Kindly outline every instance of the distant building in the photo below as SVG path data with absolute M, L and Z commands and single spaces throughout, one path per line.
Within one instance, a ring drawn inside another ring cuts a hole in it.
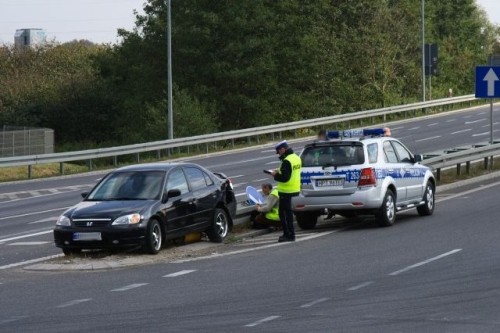
M 37 28 L 30 28 L 28 29 L 17 29 L 14 38 L 16 47 L 29 47 L 38 46 L 42 45 L 46 43 L 46 34 L 45 30 Z

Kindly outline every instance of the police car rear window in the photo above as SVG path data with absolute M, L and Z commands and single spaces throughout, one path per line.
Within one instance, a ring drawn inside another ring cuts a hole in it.
M 347 165 L 364 164 L 365 159 L 362 145 L 353 145 L 348 144 L 344 145 L 315 145 L 308 147 L 306 147 L 301 155 L 302 163 L 302 167 L 309 167 L 340 166 Z

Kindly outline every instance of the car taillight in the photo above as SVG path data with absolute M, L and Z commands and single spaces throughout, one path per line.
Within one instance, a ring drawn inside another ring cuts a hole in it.
M 375 170 L 372 168 L 365 168 L 361 170 L 360 178 L 358 182 L 358 187 L 365 186 L 376 186 L 376 177 Z

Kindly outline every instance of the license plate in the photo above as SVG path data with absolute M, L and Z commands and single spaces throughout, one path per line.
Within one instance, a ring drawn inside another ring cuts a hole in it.
M 102 240 L 101 233 L 99 232 L 88 232 L 84 233 L 74 233 L 73 236 L 73 241 L 93 241 L 95 240 L 100 241 Z
M 342 178 L 338 178 L 334 179 L 320 179 L 316 180 L 316 186 L 319 187 L 326 187 L 343 186 L 344 182 L 344 179 Z

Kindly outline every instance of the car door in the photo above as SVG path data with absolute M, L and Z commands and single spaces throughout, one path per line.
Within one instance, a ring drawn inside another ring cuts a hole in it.
M 426 172 L 422 173 L 422 166 L 415 163 L 411 154 L 405 146 L 399 142 L 393 141 L 393 145 L 398 157 L 400 164 L 400 168 L 403 180 L 405 184 L 407 196 L 407 200 L 412 201 L 417 200 L 421 200 L 423 196 L 424 186 L 423 182 L 425 173 Z
M 196 167 L 184 167 L 195 201 L 196 213 L 194 217 L 194 227 L 210 224 L 216 202 L 217 193 L 212 179 L 206 175 L 204 171 Z M 207 183 L 208 180 L 210 184 Z
M 407 200 L 407 193 L 406 184 L 404 180 L 404 170 L 402 170 L 399 161 L 398 156 L 394 147 L 390 139 L 383 142 L 383 149 L 385 161 L 385 170 L 387 175 L 393 178 L 396 185 L 397 197 L 397 202 L 401 203 Z
M 170 190 L 176 189 L 180 191 L 180 196 L 173 197 L 169 198 L 167 203 L 164 209 L 164 213 L 166 217 L 166 231 L 169 233 L 181 233 L 187 229 L 194 223 L 195 207 L 195 202 L 193 194 L 189 189 L 189 186 L 185 175 L 182 168 L 178 167 L 170 171 L 167 177 L 167 180 L 165 184 L 165 194 Z

